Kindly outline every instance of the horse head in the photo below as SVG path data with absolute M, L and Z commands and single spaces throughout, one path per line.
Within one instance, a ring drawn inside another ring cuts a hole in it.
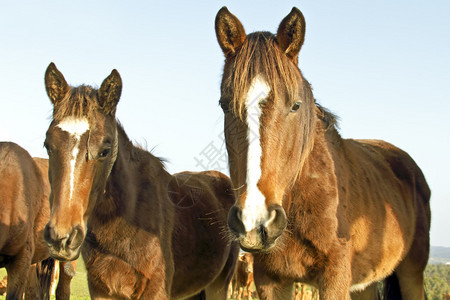
M 266 251 L 273 248 L 278 238 L 284 232 L 287 225 L 286 208 L 289 204 L 289 191 L 299 175 L 303 163 L 312 145 L 315 120 L 315 104 L 309 84 L 303 77 L 297 65 L 299 52 L 303 43 L 305 34 L 305 21 L 301 12 L 295 7 L 281 22 L 276 35 L 266 32 L 255 32 L 247 35 L 241 22 L 224 7 L 217 13 L 215 25 L 218 42 L 225 56 L 225 63 L 221 87 L 221 97 L 220 102 L 225 114 L 225 136 L 232 182 L 237 194 L 237 202 L 230 210 L 228 221 L 230 229 L 239 240 L 242 248 L 247 251 Z
M 87 230 L 87 221 L 98 198 L 106 197 L 105 188 L 107 180 L 117 157 L 118 143 L 117 124 L 115 118 L 115 113 L 122 89 L 122 83 L 119 73 L 115 70 L 105 79 L 98 90 L 86 85 L 75 87 L 69 86 L 60 72 L 52 62 L 48 67 L 45 76 L 45 84 L 47 93 L 53 105 L 53 119 L 47 131 L 44 145 L 49 155 L 49 177 L 51 188 L 50 198 L 51 212 L 50 219 L 44 230 L 44 237 L 49 247 L 51 255 L 60 260 L 74 260 L 79 256 L 81 246 L 85 238 Z

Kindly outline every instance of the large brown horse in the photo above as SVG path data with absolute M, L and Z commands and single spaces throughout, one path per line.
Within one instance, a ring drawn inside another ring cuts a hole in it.
M 0 202 L 1 206 L 0 221 L 0 267 L 5 267 L 8 274 L 7 299 L 22 299 L 24 292 L 27 299 L 44 299 L 49 297 L 49 291 L 48 286 L 54 260 L 49 257 L 49 252 L 43 237 L 43 231 L 49 217 L 49 198 L 50 189 L 48 181 L 48 163 L 46 159 L 38 158 L 32 158 L 27 151 L 16 144 L 11 142 L 0 142 Z M 58 287 L 63 285 L 70 290 L 70 280 L 63 280 L 58 283 Z M 67 298 L 62 295 L 58 299 Z
M 373 293 L 377 281 L 389 278 L 385 285 L 389 291 L 400 293 L 403 299 L 424 299 L 423 272 L 427 262 L 429 250 L 430 209 L 429 204 L 430 191 L 421 170 L 407 153 L 384 141 L 343 139 L 336 129 L 334 116 L 315 102 L 310 85 L 304 78 L 298 67 L 298 54 L 304 40 L 305 22 L 302 14 L 296 7 L 281 21 L 276 35 L 266 32 L 257 32 L 247 35 L 240 21 L 224 7 L 217 13 L 215 26 L 218 42 L 225 55 L 220 104 L 225 112 L 225 133 L 232 182 L 237 194 L 237 201 L 230 211 L 228 223 L 243 250 L 254 252 L 254 277 L 261 299 L 291 299 L 294 281 L 306 282 L 319 288 L 321 299 L 349 299 L 350 292 L 361 291 L 370 286 L 368 294 Z
M 87 269 L 91 298 L 156 299 L 202 297 L 213 299 L 225 299 L 228 284 L 232 277 L 239 249 L 238 243 L 230 241 L 227 229 L 227 214 L 234 201 L 230 180 L 220 172 L 182 173 L 172 176 L 165 169 L 161 161 L 148 152 L 133 145 L 122 127 L 115 119 L 116 108 L 121 94 L 122 82 L 119 73 L 115 70 L 104 80 L 99 90 L 86 86 L 70 87 L 52 62 L 46 71 L 45 80 L 48 95 L 54 106 L 53 119 L 48 129 L 45 142 L 50 162 L 49 175 L 51 187 L 51 215 L 44 234 L 51 253 L 56 258 L 69 261 L 77 258 L 81 250 Z

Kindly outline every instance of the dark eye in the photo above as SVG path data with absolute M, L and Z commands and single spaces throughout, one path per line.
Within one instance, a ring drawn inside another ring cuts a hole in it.
M 45 142 L 44 144 L 44 148 L 47 150 L 47 154 L 49 155 L 53 153 L 53 149 Z
M 221 100 L 223 99 L 219 100 L 219 104 L 221 107 L 224 113 L 228 113 L 230 111 L 229 108 L 229 102 L 225 100 Z
M 98 155 L 98 158 L 104 158 L 109 154 L 111 149 L 109 148 L 104 149 L 102 152 L 101 151 Z
M 267 99 L 263 99 L 265 100 L 261 100 L 258 105 L 259 105 L 260 109 L 264 108 L 265 107 L 267 103 Z
M 298 110 L 301 106 L 302 103 L 299 101 L 297 102 L 295 102 L 291 108 L 290 112 L 294 112 L 298 111 Z

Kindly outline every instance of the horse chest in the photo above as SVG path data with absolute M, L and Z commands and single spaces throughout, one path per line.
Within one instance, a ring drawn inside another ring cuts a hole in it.
M 280 278 L 291 279 L 295 281 L 308 282 L 312 283 L 315 276 L 315 269 L 320 266 L 320 262 L 317 260 L 318 256 L 314 249 L 309 246 L 287 241 L 285 245 L 280 251 L 274 251 L 269 254 L 263 255 L 255 255 L 255 269 L 258 269 L 257 265 L 261 266 L 265 273 L 274 278 Z
M 112 289 L 119 286 L 132 286 L 136 285 L 138 281 L 148 282 L 155 274 L 165 274 L 166 267 L 164 255 L 158 239 L 154 237 L 145 236 L 144 238 L 138 233 L 131 233 L 127 236 L 123 235 L 122 238 L 116 236 L 112 239 L 99 238 L 100 234 L 89 232 L 83 251 L 83 257 L 87 258 L 85 262 L 88 273 L 92 276 L 96 277 L 108 287 Z M 112 276 L 119 273 L 128 275 L 124 277 Z
M 145 256 L 144 253 L 149 252 L 155 247 L 159 246 L 159 235 L 155 232 L 148 231 L 133 225 L 126 222 L 119 221 L 112 224 L 107 224 L 104 226 L 98 227 L 89 231 L 86 240 L 93 248 L 101 249 L 105 252 L 121 258 L 127 261 L 134 261 L 138 255 L 142 260 Z

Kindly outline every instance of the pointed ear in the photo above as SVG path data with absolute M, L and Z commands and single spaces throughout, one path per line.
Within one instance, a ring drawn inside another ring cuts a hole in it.
M 226 57 L 234 54 L 242 45 L 246 37 L 246 34 L 243 26 L 239 20 L 224 6 L 219 11 L 216 16 L 215 23 L 215 29 L 218 42 L 220 46 Z
M 48 67 L 45 73 L 45 85 L 47 93 L 53 105 L 62 100 L 70 89 L 70 88 L 61 72 L 58 70 L 53 62 L 51 62 Z
M 118 71 L 114 69 L 111 73 L 103 82 L 99 90 L 98 95 L 98 102 L 106 114 L 114 115 L 115 113 L 116 107 L 119 101 L 121 95 L 122 87 L 122 81 L 120 75 Z
M 277 31 L 277 40 L 279 45 L 288 57 L 296 61 L 297 61 L 300 50 L 304 41 L 305 33 L 305 20 L 303 15 L 300 10 L 294 7 L 291 11 L 281 22 Z

